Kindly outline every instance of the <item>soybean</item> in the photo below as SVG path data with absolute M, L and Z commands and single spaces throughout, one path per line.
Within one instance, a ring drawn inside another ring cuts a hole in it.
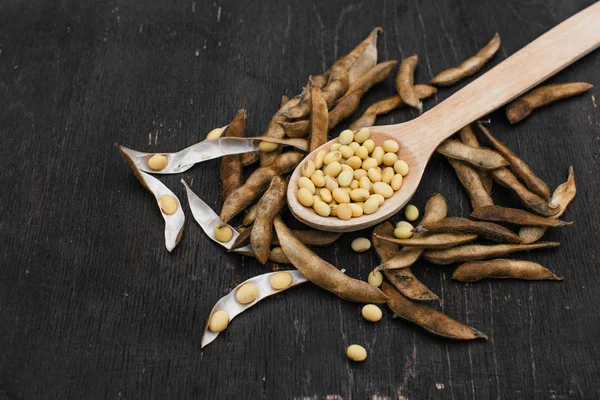
M 367 357 L 367 351 L 362 346 L 355 344 L 353 344 L 348 347 L 346 351 L 346 354 L 348 358 L 356 362 L 363 362 Z
M 159 201 L 162 212 L 167 215 L 171 215 L 175 213 L 176 212 L 178 208 L 178 204 L 176 199 L 172 196 L 168 194 L 166 194 L 161 196 Z
M 381 320 L 382 316 L 382 312 L 380 308 L 376 305 L 372 304 L 364 305 L 361 311 L 362 316 L 367 320 L 371 322 L 377 322 Z
M 286 288 L 290 286 L 293 280 L 292 275 L 288 272 L 283 271 L 275 274 L 270 277 L 270 286 L 275 290 L 280 290 Z
M 149 168 L 153 170 L 158 171 L 163 170 L 168 164 L 168 160 L 166 156 L 162 155 L 153 155 L 153 156 L 149 158 L 147 163 Z
M 237 301 L 241 304 L 248 304 L 254 302 L 258 297 L 259 292 L 258 287 L 252 283 L 248 283 L 241 286 L 236 290 L 235 295 Z
M 209 330 L 216 333 L 221 332 L 226 329 L 229 323 L 229 315 L 224 311 L 217 311 L 212 314 L 208 327 Z
M 231 240 L 233 236 L 233 232 L 231 228 L 227 225 L 224 225 L 220 227 L 219 226 L 215 226 L 214 230 L 214 234 L 216 238 L 219 242 L 225 243 L 230 241 Z
M 368 283 L 373 286 L 378 287 L 383 283 L 383 275 L 377 270 L 373 270 L 368 276 Z
M 408 221 L 415 221 L 418 219 L 419 215 L 419 211 L 417 207 L 413 205 L 407 205 L 405 209 L 405 215 Z
M 463 282 L 472 282 L 488 278 L 499 279 L 545 280 L 563 281 L 563 278 L 557 276 L 547 269 L 538 263 L 520 260 L 502 259 L 496 259 L 494 260 L 469 262 L 462 265 L 454 272 L 452 279 Z

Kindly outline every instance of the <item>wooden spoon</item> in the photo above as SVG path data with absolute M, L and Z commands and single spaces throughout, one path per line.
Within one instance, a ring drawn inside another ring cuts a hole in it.
M 380 146 L 385 140 L 394 139 L 400 143 L 399 158 L 407 162 L 410 168 L 409 174 L 405 177 L 403 186 L 374 213 L 345 221 L 334 217 L 322 217 L 316 214 L 313 209 L 301 205 L 297 198 L 297 181 L 301 175 L 301 163 L 292 174 L 287 194 L 289 208 L 297 219 L 312 227 L 326 231 L 347 232 L 359 230 L 376 224 L 390 217 L 408 203 L 418 186 L 428 161 L 439 144 L 461 128 L 495 110 L 532 88 L 593 50 L 600 46 L 600 2 L 597 2 L 553 28 L 435 107 L 413 120 L 397 125 L 377 126 L 371 127 L 371 138 Z M 329 148 L 338 139 L 334 139 L 309 154 L 305 159 L 313 159 L 318 150 Z

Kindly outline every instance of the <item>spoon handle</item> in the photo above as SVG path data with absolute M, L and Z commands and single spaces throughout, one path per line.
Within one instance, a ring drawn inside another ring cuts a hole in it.
M 596 2 L 553 28 L 435 107 L 418 118 L 426 127 L 435 129 L 428 129 L 428 134 L 435 135 L 436 145 L 463 127 L 497 109 L 540 83 L 598 47 L 600 43 L 600 2 Z

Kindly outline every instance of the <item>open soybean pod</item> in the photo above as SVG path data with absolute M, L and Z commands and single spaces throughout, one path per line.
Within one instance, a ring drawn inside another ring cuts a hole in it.
M 389 299 L 387 303 L 389 308 L 393 311 L 396 316 L 418 325 L 430 332 L 436 335 L 452 339 L 462 340 L 487 339 L 487 335 L 478 330 L 451 318 L 444 314 L 433 309 L 422 303 L 413 301 L 407 298 L 387 283 L 383 283 L 382 289 Z
M 339 297 L 346 300 L 363 303 L 386 303 L 387 297 L 378 288 L 367 283 L 350 277 L 346 275 L 338 269 L 324 260 L 320 258 L 297 239 L 283 222 L 280 217 L 277 217 L 274 223 L 278 238 L 284 253 L 294 266 L 300 271 L 312 282 L 318 286 L 335 294 Z
M 407 297 L 414 300 L 423 301 L 439 300 L 438 296 L 430 290 L 414 276 L 409 268 L 400 268 L 402 269 L 384 270 L 385 277 L 399 290 Z M 375 234 L 388 235 L 393 234 L 394 228 L 389 222 L 384 222 L 375 228 L 372 240 L 373 246 L 382 262 L 386 263 L 397 255 L 399 250 L 399 245 L 392 242 L 387 242 L 378 238 Z M 418 251 L 409 256 L 416 256 L 415 262 L 418 258 L 423 250 L 418 248 L 414 248 Z
M 464 282 L 472 282 L 489 278 L 498 279 L 546 280 L 562 281 L 563 277 L 558 277 L 546 268 L 539 264 L 532 262 L 520 260 L 502 259 L 497 259 L 493 260 L 468 262 L 462 265 L 454 272 L 452 279 Z
M 161 182 L 152 176 L 138 169 L 135 163 L 121 145 L 120 150 L 131 167 L 135 175 L 143 186 L 154 195 L 158 206 L 165 222 L 164 234 L 165 240 L 165 246 L 170 253 L 179 242 L 183 233 L 185 218 L 180 202 L 176 195 Z
M 227 314 L 227 319 L 224 325 L 223 329 L 238 315 L 256 304 L 267 297 L 277 294 L 308 281 L 298 270 L 288 270 L 263 274 L 252 278 L 245 281 L 232 290 L 230 293 L 220 299 L 213 308 L 207 321 L 201 343 L 202 348 L 206 346 L 215 340 L 220 332 L 214 332 L 210 330 L 211 320 L 216 313 L 223 312 Z M 257 297 L 252 301 L 246 304 L 240 303 L 236 297 L 237 291 L 245 285 L 253 285 L 258 289 Z
M 378 55 L 377 46 L 378 34 L 383 31 L 380 27 L 375 27 L 366 38 L 347 55 L 335 62 L 335 64 L 342 65 L 347 69 L 349 77 L 349 83 L 352 84 L 377 64 Z
M 576 184 L 572 165 L 569 169 L 569 173 L 568 180 L 564 183 L 558 186 L 553 193 L 549 203 L 554 206 L 560 207 L 560 212 L 550 218 L 559 218 L 563 214 L 570 203 L 574 198 L 576 194 Z M 532 243 L 537 241 L 543 236 L 547 229 L 546 227 L 534 226 L 527 226 L 521 228 L 519 232 L 519 237 L 522 239 L 523 243 Z

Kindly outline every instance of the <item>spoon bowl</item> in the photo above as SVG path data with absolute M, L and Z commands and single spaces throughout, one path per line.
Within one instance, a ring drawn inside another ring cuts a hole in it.
M 291 176 L 287 194 L 288 206 L 295 217 L 309 226 L 325 231 L 348 232 L 367 228 L 388 218 L 408 203 L 418 187 L 428 161 L 438 145 L 461 128 L 504 105 L 595 49 L 600 45 L 600 30 L 596 27 L 600 18 L 600 2 L 596 2 L 547 32 L 432 109 L 415 119 L 401 124 L 371 127 L 371 138 L 378 146 L 388 139 L 396 140 L 400 146 L 397 156 L 409 164 L 409 173 L 404 179 L 402 187 L 383 203 L 375 213 L 344 221 L 335 217 L 320 217 L 314 210 L 299 203 L 297 196 L 298 189 L 297 182 L 301 175 L 302 161 Z M 309 154 L 304 160 L 312 160 L 320 149 L 327 149 L 338 140 L 334 139 Z

